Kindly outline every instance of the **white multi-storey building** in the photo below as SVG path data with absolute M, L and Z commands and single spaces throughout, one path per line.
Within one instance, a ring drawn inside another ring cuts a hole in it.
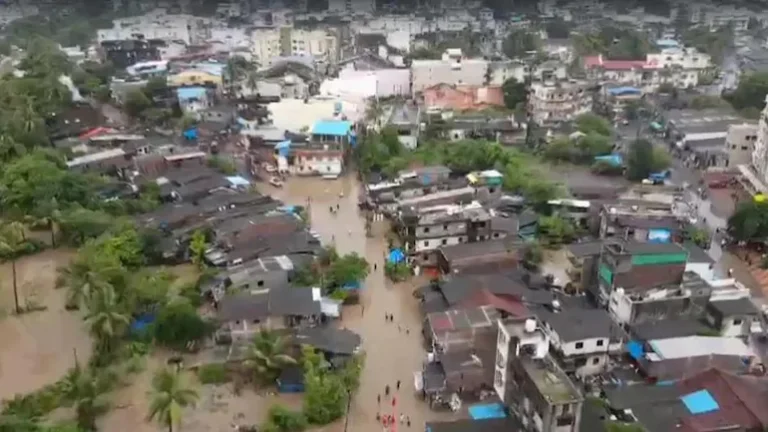
M 338 37 L 331 32 L 324 30 L 306 30 L 287 27 L 279 29 L 268 29 L 254 31 L 251 36 L 251 50 L 256 60 L 268 66 L 274 58 L 284 56 L 312 57 L 332 63 L 338 61 L 339 51 Z
M 412 92 L 415 94 L 435 85 L 440 84 L 481 86 L 485 84 L 489 68 L 489 62 L 482 59 L 464 59 L 460 49 L 450 49 L 445 52 L 440 60 L 413 60 L 411 66 L 411 72 Z
M 619 83 L 637 87 L 647 92 L 653 91 L 661 84 L 668 83 L 681 88 L 694 87 L 698 86 L 700 74 L 706 71 L 712 65 L 710 56 L 690 48 L 668 48 L 659 53 L 649 54 L 645 60 L 609 60 L 600 55 L 584 58 L 584 65 L 590 78 L 603 82 Z
M 752 165 L 760 181 L 764 183 L 768 183 L 768 106 L 767 104 L 761 114 L 757 130 L 757 138 L 754 144 L 754 149 L 752 155 Z M 766 102 L 768 103 L 768 96 L 766 96 Z

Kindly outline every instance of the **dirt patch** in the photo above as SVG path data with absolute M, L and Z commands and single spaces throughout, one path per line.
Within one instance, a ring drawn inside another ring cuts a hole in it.
M 28 393 L 59 380 L 74 364 L 75 353 L 80 361 L 87 361 L 90 355 L 91 342 L 80 316 L 64 309 L 66 293 L 63 289 L 54 289 L 58 267 L 66 265 L 76 252 L 68 249 L 56 249 L 19 259 L 16 264 L 20 305 L 46 306 L 46 310 L 16 316 L 12 314 L 14 304 L 12 270 L 10 262 L 0 266 L 0 310 L 3 316 L 0 320 L 0 399 L 10 398 L 17 394 Z

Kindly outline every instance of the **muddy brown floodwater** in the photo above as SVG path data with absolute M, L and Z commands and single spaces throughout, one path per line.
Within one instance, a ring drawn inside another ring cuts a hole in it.
M 374 237 L 366 238 L 364 218 L 356 206 L 361 187 L 355 178 L 349 176 L 336 180 L 326 180 L 315 178 L 290 178 L 281 190 L 265 185 L 261 190 L 292 205 L 304 205 L 311 198 L 311 226 L 326 243 L 333 243 L 340 253 L 356 252 L 365 256 L 370 263 L 379 265 L 377 271 L 372 270 L 364 285 L 361 306 L 345 306 L 341 325 L 359 333 L 363 337 L 366 360 L 360 388 L 351 405 L 348 431 L 357 432 L 379 431 L 383 427 L 375 421 L 377 412 L 392 414 L 391 403 L 383 403 L 379 409 L 376 395 L 383 394 L 386 384 L 393 388 L 399 379 L 403 384 L 397 395 L 397 416 L 401 412 L 410 417 L 413 430 L 423 430 L 425 422 L 440 419 L 447 420 L 453 417 L 450 413 L 431 411 L 414 389 L 414 371 L 420 371 L 426 355 L 421 336 L 421 318 L 417 303 L 412 295 L 413 289 L 426 280 L 416 278 L 408 283 L 392 284 L 385 278 L 383 269 L 386 250 L 385 235 L 388 227 L 383 222 L 373 225 Z M 330 431 L 342 431 L 344 427 L 343 421 L 323 429 Z M 385 323 L 385 313 L 394 313 L 395 323 Z M 329 206 L 341 206 L 336 214 L 331 214 Z
M 45 306 L 46 310 L 27 313 L 20 316 L 13 314 L 14 304 L 11 263 L 0 265 L 0 400 L 8 399 L 17 394 L 26 394 L 58 380 L 74 365 L 74 354 L 76 350 L 79 361 L 87 361 L 90 355 L 91 346 L 90 339 L 81 319 L 78 314 L 64 310 L 66 293 L 64 289 L 54 290 L 58 267 L 66 265 L 74 254 L 73 250 L 57 249 L 22 258 L 17 261 L 17 273 L 18 289 L 21 305 Z

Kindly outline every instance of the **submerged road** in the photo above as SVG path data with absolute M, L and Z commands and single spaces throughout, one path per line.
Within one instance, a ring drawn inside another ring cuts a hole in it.
M 363 337 L 366 360 L 359 391 L 353 398 L 347 431 L 356 432 L 380 431 L 382 427 L 376 420 L 376 412 L 392 413 L 391 401 L 382 401 L 381 408 L 377 402 L 377 395 L 382 395 L 387 384 L 394 390 L 397 380 L 403 383 L 397 395 L 397 412 L 410 417 L 412 430 L 424 430 L 425 421 L 449 420 L 455 417 L 451 412 L 433 412 L 414 390 L 414 371 L 420 371 L 426 355 L 421 336 L 421 316 L 412 293 L 418 282 L 391 284 L 384 276 L 383 266 L 387 246 L 385 236 L 388 229 L 383 222 L 374 224 L 374 237 L 366 238 L 364 218 L 356 205 L 361 186 L 355 178 L 348 176 L 335 180 L 294 177 L 289 178 L 281 190 L 263 184 L 262 191 L 293 205 L 304 205 L 311 198 L 311 225 L 326 244 L 334 244 L 341 254 L 356 252 L 366 257 L 371 265 L 371 272 L 365 282 L 361 306 L 345 306 L 341 325 L 358 333 Z M 338 424 L 321 429 L 329 431 L 343 431 L 343 420 Z M 395 323 L 386 323 L 384 317 L 386 313 L 394 314 Z M 335 214 L 330 214 L 329 207 L 338 205 L 340 210 Z M 375 262 L 379 270 L 372 270 Z M 407 425 L 398 428 L 408 430 Z

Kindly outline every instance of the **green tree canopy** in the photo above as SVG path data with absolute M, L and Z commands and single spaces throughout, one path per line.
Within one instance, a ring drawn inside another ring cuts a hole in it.
M 342 379 L 334 373 L 327 371 L 311 370 L 305 373 L 305 391 L 303 411 L 309 423 L 317 425 L 326 425 L 340 418 L 344 415 L 348 394 Z
M 653 49 L 646 35 L 627 29 L 619 28 L 611 26 L 602 26 L 599 31 L 591 33 L 576 34 L 573 39 L 576 50 L 580 55 L 594 55 L 601 54 L 607 58 L 619 60 L 634 60 L 645 59 L 646 55 Z
M 200 341 L 206 337 L 210 332 L 211 326 L 202 319 L 193 305 L 188 302 L 184 299 L 177 299 L 161 307 L 154 325 L 154 337 L 159 343 L 177 350 L 184 350 L 188 349 L 190 344 Z
M 735 241 L 762 241 L 768 238 L 768 203 L 751 200 L 747 202 L 742 203 L 728 220 L 728 232 Z
M 630 147 L 627 159 L 627 176 L 630 180 L 639 181 L 648 178 L 649 175 L 655 171 L 656 166 L 654 158 L 654 152 L 653 145 L 647 140 L 640 139 L 634 142 Z
M 505 55 L 511 59 L 516 59 L 529 57 L 532 51 L 536 51 L 540 48 L 541 42 L 539 36 L 535 33 L 522 29 L 514 30 L 507 35 L 502 44 L 502 50 Z
M 586 113 L 578 116 L 575 120 L 577 130 L 586 134 L 594 133 L 608 137 L 613 133 L 613 128 L 608 120 L 595 114 L 590 113 Z
M 708 26 L 689 26 L 682 31 L 681 41 L 686 45 L 697 49 L 698 51 L 709 54 L 712 58 L 713 63 L 718 63 L 722 61 L 724 54 L 733 46 L 733 29 L 728 26 L 722 27 L 712 32 Z
M 726 100 L 732 104 L 734 108 L 740 110 L 750 108 L 755 108 L 761 110 L 765 105 L 765 95 L 768 94 L 768 72 L 759 72 L 757 73 L 748 74 L 741 79 L 737 88 L 734 92 L 726 96 Z
M 510 77 L 503 83 L 502 88 L 505 106 L 509 109 L 516 110 L 520 105 L 525 103 L 527 99 L 527 91 L 525 83 L 518 82 L 514 77 Z

